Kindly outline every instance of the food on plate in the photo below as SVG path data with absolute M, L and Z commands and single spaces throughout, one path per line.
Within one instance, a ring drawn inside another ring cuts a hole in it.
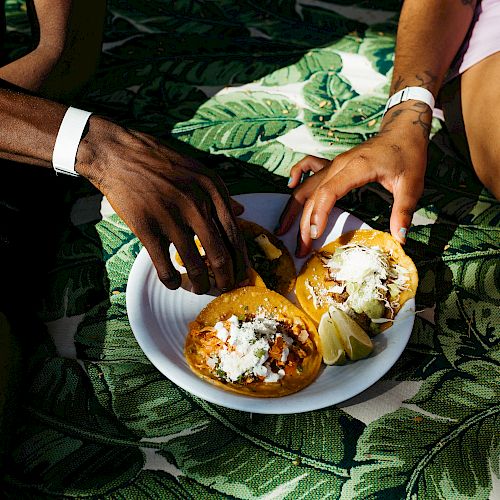
M 324 363 L 328 365 L 341 365 L 345 363 L 347 359 L 354 361 L 367 357 L 373 350 L 373 344 L 371 339 L 368 335 L 348 314 L 334 306 L 330 306 L 328 310 L 321 318 L 318 328 L 322 354 Z
M 296 392 L 313 382 L 320 369 L 322 357 L 318 346 L 319 342 L 317 330 L 306 314 L 278 293 L 264 288 L 248 286 L 221 295 L 208 304 L 191 324 L 185 346 L 185 355 L 190 368 L 203 379 L 232 392 L 259 397 L 278 397 Z
M 257 286 L 264 286 L 281 294 L 285 295 L 292 291 L 295 285 L 296 271 L 293 259 L 290 253 L 281 240 L 261 226 L 256 223 L 242 219 L 238 219 L 238 223 L 247 247 L 248 255 L 252 270 L 250 277 L 250 284 Z M 206 254 L 197 236 L 195 236 L 195 242 L 200 252 L 201 256 L 205 258 Z M 174 258 L 178 264 L 183 266 L 183 263 L 177 251 Z M 209 267 L 209 274 L 213 275 Z
M 253 268 L 262 278 L 267 287 L 283 295 L 290 293 L 294 288 L 296 277 L 296 271 L 293 258 L 284 244 L 281 240 L 261 226 L 254 222 L 248 221 L 240 218 L 238 222 L 247 246 L 249 260 Z
M 295 291 L 301 306 L 317 324 L 332 305 L 351 316 L 367 333 L 374 334 L 389 327 L 397 313 L 406 301 L 415 295 L 418 283 L 418 274 L 414 264 L 397 241 L 388 233 L 370 229 L 364 230 L 349 231 L 319 250 L 306 262 L 298 276 Z

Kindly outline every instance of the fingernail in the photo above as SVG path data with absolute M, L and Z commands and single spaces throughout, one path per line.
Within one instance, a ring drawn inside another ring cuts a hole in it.
M 405 243 L 406 239 L 407 232 L 407 228 L 401 227 L 398 232 L 398 238 L 401 243 Z
M 290 176 L 288 180 L 287 185 L 291 185 L 290 184 L 292 181 L 292 177 Z
M 312 239 L 316 239 L 318 236 L 318 230 L 317 226 L 313 224 L 313 225 L 310 226 L 310 235 Z

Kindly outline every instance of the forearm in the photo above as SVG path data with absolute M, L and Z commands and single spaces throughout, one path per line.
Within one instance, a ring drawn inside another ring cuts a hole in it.
M 20 169 L 23 163 L 52 169 L 52 156 L 57 134 L 68 106 L 15 90 L 11 84 L 0 80 L 0 159 L 7 159 L 20 163 Z M 104 150 L 128 134 L 125 129 L 101 117 L 93 115 L 88 123 L 88 128 L 78 147 L 75 167 L 76 171 L 97 185 L 100 175 L 99 170 L 102 166 L 104 158 L 109 159 L 111 153 Z
M 467 33 L 473 17 L 476 0 L 406 0 L 403 6 L 398 28 L 395 59 L 391 90 L 391 94 L 407 86 L 420 86 L 426 88 L 436 96 L 445 76 Z

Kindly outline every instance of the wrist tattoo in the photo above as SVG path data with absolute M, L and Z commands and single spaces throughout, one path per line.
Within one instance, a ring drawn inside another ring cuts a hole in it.
M 420 86 L 429 90 L 429 87 L 434 86 L 437 80 L 437 76 L 426 70 L 422 75 L 422 73 L 415 75 L 417 80 L 420 82 Z
M 388 117 L 388 119 L 384 122 L 377 135 L 380 136 L 392 131 L 393 130 L 392 126 L 399 116 L 403 114 L 416 113 L 416 117 L 411 123 L 421 129 L 424 137 L 427 139 L 430 133 L 431 129 L 432 112 L 428 105 L 423 102 L 417 101 L 412 104 L 411 108 L 399 109 L 394 110 Z

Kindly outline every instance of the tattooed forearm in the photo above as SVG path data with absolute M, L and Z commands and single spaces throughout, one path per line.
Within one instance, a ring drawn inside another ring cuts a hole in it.
M 432 112 L 427 104 L 418 101 L 413 105 L 412 110 L 418 113 L 417 119 L 412 122 L 415 125 L 420 126 L 422 130 L 425 137 L 429 136 L 431 129 Z
M 409 79 L 415 81 L 418 81 L 417 85 L 421 87 L 425 88 L 429 90 L 435 90 L 435 86 L 437 81 L 437 76 L 431 72 L 426 70 L 422 73 L 416 74 L 414 78 Z M 394 80 L 391 86 L 391 93 L 394 93 L 402 89 L 405 85 L 405 79 L 400 75 L 398 75 L 397 79 Z
M 400 109 L 395 109 L 384 121 L 377 135 L 380 136 L 393 131 L 395 123 L 400 116 L 404 114 L 406 116 L 412 113 L 414 117 L 411 122 L 414 125 L 420 128 L 425 138 L 428 138 L 431 130 L 431 126 L 432 112 L 428 105 L 419 101 L 415 101 L 410 108 Z
M 404 82 L 404 80 L 400 74 L 397 79 L 394 82 L 391 89 L 391 93 L 397 92 L 398 91 L 402 88 L 403 88 Z
M 437 76 L 433 74 L 429 71 L 424 71 L 424 73 L 418 74 L 416 75 L 416 79 L 421 83 L 418 85 L 427 89 L 434 86 L 437 80 Z

